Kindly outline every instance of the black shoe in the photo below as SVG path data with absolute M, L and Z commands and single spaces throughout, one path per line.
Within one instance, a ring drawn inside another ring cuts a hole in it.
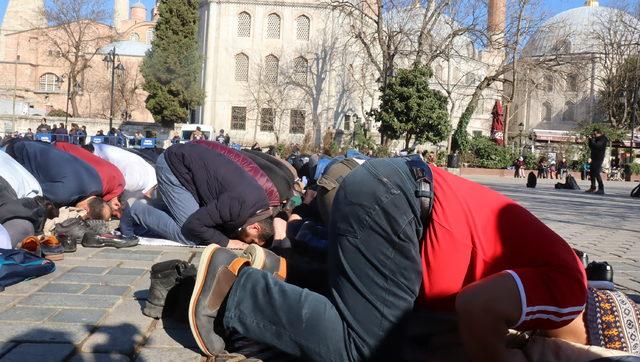
M 590 262 L 586 269 L 587 277 L 588 281 L 602 281 L 613 282 L 613 268 L 606 262 Z
M 118 248 L 122 248 L 133 247 L 137 245 L 139 240 L 137 237 L 125 237 L 121 235 L 107 234 L 103 234 L 85 233 L 85 234 L 82 240 L 82 244 L 84 247 L 95 248 L 111 247 Z
M 64 248 L 65 253 L 75 252 L 77 249 L 77 244 L 82 242 L 82 239 L 85 233 L 89 230 L 89 226 L 80 218 L 72 218 L 74 219 L 69 219 L 55 225 L 53 232 L 56 237 L 61 243 Z
M 90 232 L 96 234 L 107 234 L 112 232 L 115 230 L 110 227 L 109 222 L 102 220 L 86 220 L 85 222 L 88 228 L 87 232 Z
M 594 188 L 590 188 L 586 190 L 585 193 L 593 193 L 597 190 Z
M 200 261 L 193 293 L 189 305 L 189 322 L 194 339 L 203 353 L 208 356 L 213 356 L 224 351 L 225 343 L 222 337 L 218 335 L 214 327 L 218 313 L 242 268 L 251 264 L 249 260 L 238 256 L 231 250 L 212 244 L 203 251 Z
M 582 263 L 585 268 L 588 266 L 589 262 L 589 258 L 588 254 L 582 251 L 575 249 L 573 250 L 580 259 Z
M 195 282 L 196 269 L 192 264 L 179 260 L 171 260 L 158 263 L 153 265 L 150 274 L 151 282 L 146 303 L 142 311 L 144 315 L 153 318 L 158 319 L 164 316 L 173 316 L 175 319 L 186 322 L 187 310 L 189 299 L 193 291 L 193 286 Z
M 605 193 L 603 189 L 600 189 L 596 191 L 593 193 L 599 195 L 604 195 Z

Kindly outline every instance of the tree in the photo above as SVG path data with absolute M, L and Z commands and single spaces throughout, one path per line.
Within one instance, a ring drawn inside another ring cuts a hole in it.
M 446 139 L 451 131 L 447 107 L 447 97 L 440 93 L 429 88 L 429 79 L 432 75 L 431 69 L 419 66 L 415 66 L 409 69 L 400 69 L 395 77 L 390 78 L 386 86 L 381 88 L 381 104 L 379 110 L 374 111 L 375 118 L 380 124 L 380 133 L 393 140 L 404 136 L 405 148 L 409 148 L 412 140 L 418 143 L 424 142 L 437 143 Z
M 608 121 L 614 128 L 623 129 L 630 127 L 633 116 L 633 102 L 640 102 L 637 98 L 636 92 L 640 86 L 640 59 L 636 56 L 630 56 L 607 78 L 603 79 L 604 86 L 600 93 L 599 102 L 602 109 L 606 111 Z M 640 119 L 640 113 L 636 106 L 636 119 Z
M 109 17 L 109 13 L 106 9 L 104 0 L 49 0 L 42 11 L 50 27 L 41 31 L 47 41 L 53 48 L 58 57 L 66 63 L 67 72 L 65 81 L 71 84 L 69 96 L 73 117 L 80 116 L 78 108 L 77 98 L 82 88 L 77 86 L 83 78 L 83 74 L 90 66 L 92 60 L 102 47 L 114 39 L 112 30 L 107 26 L 103 24 Z
M 162 0 L 159 4 L 160 19 L 157 24 L 151 50 L 147 54 L 140 69 L 145 80 L 144 88 L 149 94 L 146 101 L 147 107 L 154 116 L 155 120 L 165 126 L 172 127 L 175 122 L 183 122 L 188 118 L 190 111 L 201 104 L 205 94 L 200 87 L 199 79 L 202 63 L 202 58 L 198 50 L 198 43 L 197 39 L 199 16 L 198 10 L 199 0 Z

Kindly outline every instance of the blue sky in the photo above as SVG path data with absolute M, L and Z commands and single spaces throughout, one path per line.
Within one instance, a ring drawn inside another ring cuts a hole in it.
M 541 0 L 549 15 L 551 16 L 563 11 L 573 8 L 578 7 L 583 5 L 585 1 L 583 0 Z M 0 14 L 3 16 L 7 4 L 9 0 L 0 0 Z M 142 0 L 149 10 L 152 8 L 155 3 L 155 0 Z M 614 4 L 615 0 L 602 0 L 599 2 L 603 5 Z M 113 5 L 113 0 L 108 0 L 109 4 L 108 4 L 111 8 Z M 134 3 L 138 0 L 131 0 L 131 3 Z M 1 22 L 1 16 L 0 19 Z

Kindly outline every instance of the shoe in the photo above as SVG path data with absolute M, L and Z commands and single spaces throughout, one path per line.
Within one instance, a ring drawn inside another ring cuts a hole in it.
M 589 258 L 588 254 L 582 251 L 575 249 L 573 250 L 580 259 L 582 263 L 585 268 L 588 266 L 589 262 Z
M 271 251 L 263 248 L 255 244 L 250 244 L 244 251 L 242 256 L 250 261 L 252 267 L 255 268 L 266 271 L 283 281 L 286 280 L 287 268 L 286 259 L 282 258 Z
M 590 188 L 586 190 L 585 193 L 593 193 L 597 190 L 594 188 Z
M 91 232 L 97 234 L 105 234 L 112 233 L 115 229 L 111 227 L 109 222 L 102 220 L 86 220 L 85 222 L 88 228 L 87 232 Z
M 225 345 L 224 339 L 214 331 L 214 323 L 219 310 L 235 281 L 242 267 L 251 265 L 249 260 L 238 256 L 232 251 L 213 244 L 206 247 L 201 256 L 195 283 L 189 306 L 189 322 L 193 336 L 199 347 L 205 355 L 210 356 L 223 352 Z
M 150 276 L 151 282 L 146 303 L 142 311 L 144 315 L 153 318 L 158 319 L 164 315 L 178 315 L 178 309 L 184 305 L 185 317 L 189 300 L 184 300 L 182 304 L 178 299 L 182 296 L 190 297 L 193 291 L 193 286 L 195 283 L 196 269 L 192 264 L 179 260 L 171 260 L 153 264 Z M 174 289 L 180 289 L 180 292 L 174 292 Z M 184 320 L 178 316 L 177 319 Z
M 613 268 L 606 262 L 590 262 L 586 269 L 587 279 L 590 281 L 600 281 L 613 282 Z
M 595 190 L 594 194 L 601 195 L 605 195 L 605 193 L 603 189 L 600 189 L 596 191 Z
M 42 257 L 41 247 L 37 237 L 33 236 L 28 236 L 30 237 L 27 237 L 17 244 L 16 248 L 24 250 L 29 252 L 39 257 Z
M 59 241 L 55 236 L 50 236 L 46 237 L 42 237 L 37 241 L 39 241 L 42 254 L 46 259 L 53 261 L 59 261 L 64 259 L 64 248 Z
M 82 240 L 82 244 L 84 247 L 95 248 L 112 247 L 120 249 L 121 248 L 133 247 L 138 245 L 139 240 L 136 236 L 130 237 L 125 237 L 121 235 L 109 234 L 103 234 L 85 233 L 85 234 Z
M 75 252 L 77 249 L 77 244 L 81 242 L 84 235 L 89 229 L 88 224 L 81 218 L 72 218 L 74 219 L 69 219 L 55 225 L 53 232 L 56 237 L 61 243 L 66 253 Z

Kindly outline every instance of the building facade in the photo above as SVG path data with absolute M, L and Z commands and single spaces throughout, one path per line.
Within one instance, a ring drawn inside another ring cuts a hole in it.
M 78 94 L 76 100 L 79 115 L 85 117 L 105 118 L 109 116 L 111 105 L 111 71 L 103 60 L 106 53 L 116 48 L 119 62 L 123 64 L 124 70 L 117 75 L 115 97 L 114 118 L 126 117 L 139 121 L 154 121 L 144 105 L 146 95 L 142 90 L 142 79 L 139 73 L 139 67 L 152 40 L 157 14 L 149 19 L 145 7 L 139 2 L 129 7 L 129 0 L 116 0 L 114 26 L 93 22 L 77 26 L 93 40 L 86 43 L 86 51 L 82 56 L 90 59 L 89 67 L 77 77 L 76 84 L 69 85 L 68 76 L 69 63 L 61 56 L 60 49 L 52 43 L 51 38 L 67 36 L 62 28 L 48 27 L 44 12 L 44 0 L 9 0 L 0 30 L 0 115 L 45 115 L 54 110 L 67 110 L 67 93 L 73 86 Z

